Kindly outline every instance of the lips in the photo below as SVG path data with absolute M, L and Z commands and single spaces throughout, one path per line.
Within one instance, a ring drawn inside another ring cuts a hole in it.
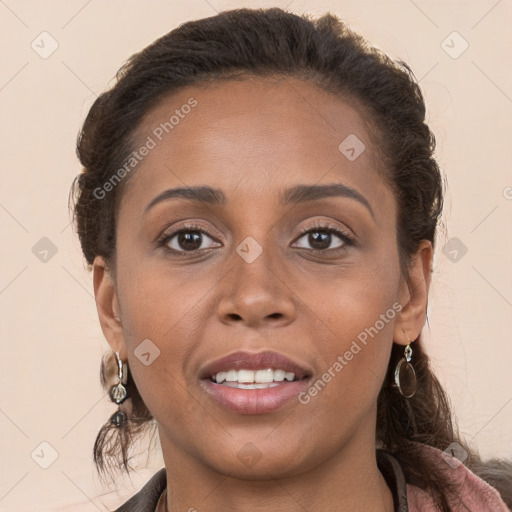
M 301 380 L 312 375 L 312 371 L 305 365 L 298 363 L 283 355 L 273 351 L 267 351 L 254 353 L 239 351 L 216 360 L 208 364 L 201 369 L 199 377 L 202 379 L 210 379 L 218 373 L 233 370 L 251 370 L 255 371 L 268 369 L 277 370 L 283 370 L 286 372 L 293 372 L 295 375 L 295 380 Z
M 201 387 L 214 402 L 223 408 L 239 414 L 267 414 L 278 411 L 285 406 L 294 403 L 298 403 L 298 395 L 306 389 L 313 374 L 312 370 L 305 365 L 298 363 L 283 355 L 272 351 L 267 351 L 258 353 L 237 352 L 207 364 L 200 372 L 200 381 Z M 243 384 L 239 382 L 227 382 L 217 383 L 214 376 L 218 376 L 220 372 L 239 373 L 238 381 L 245 380 L 240 374 L 253 374 L 266 369 L 273 370 L 274 381 L 263 384 Z M 295 380 L 282 379 L 280 382 L 276 382 L 276 374 L 284 372 L 291 377 L 294 373 Z

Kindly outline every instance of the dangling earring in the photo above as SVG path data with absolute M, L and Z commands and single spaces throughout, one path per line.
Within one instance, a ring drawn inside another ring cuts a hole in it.
M 412 349 L 409 343 L 404 350 L 404 355 L 397 364 L 394 375 L 395 384 L 401 394 L 406 398 L 411 398 L 416 393 L 417 381 L 414 369 L 410 362 L 412 357 Z
M 125 401 L 128 395 L 127 391 L 123 384 L 127 383 L 128 366 L 120 360 L 119 352 L 115 352 L 118 364 L 119 370 L 118 374 L 119 378 L 119 383 L 111 387 L 109 394 L 112 401 L 119 405 Z M 122 426 L 127 422 L 126 414 L 119 408 L 112 416 L 110 420 L 111 424 L 118 428 Z

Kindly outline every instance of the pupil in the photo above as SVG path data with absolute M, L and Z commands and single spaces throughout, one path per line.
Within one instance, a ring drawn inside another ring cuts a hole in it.
M 178 243 L 182 249 L 186 249 L 193 250 L 198 249 L 201 245 L 201 234 L 196 231 L 194 232 L 183 232 L 178 235 Z
M 309 234 L 310 239 L 309 241 L 311 246 L 319 250 L 328 248 L 330 244 L 330 240 L 331 234 L 324 231 L 316 231 Z

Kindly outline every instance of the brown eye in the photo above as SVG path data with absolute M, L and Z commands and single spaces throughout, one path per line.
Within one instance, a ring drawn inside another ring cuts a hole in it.
M 308 241 L 313 248 L 317 250 L 321 250 L 328 249 L 331 243 L 331 234 L 327 232 L 323 231 L 316 231 L 308 234 Z
M 160 244 L 173 251 L 182 253 L 187 252 L 192 252 L 200 250 L 207 249 L 214 247 L 217 242 L 212 238 L 202 229 L 190 227 L 185 229 L 184 228 L 169 234 L 165 235 Z
M 319 250 L 325 250 L 331 248 L 337 248 L 342 246 L 344 242 L 343 241 L 335 247 L 331 247 L 333 240 L 333 234 L 326 230 L 315 230 L 310 232 L 302 237 L 303 238 L 307 237 L 307 241 L 312 249 Z M 335 234 L 334 237 L 339 238 Z
M 181 232 L 176 235 L 176 242 L 178 247 L 186 251 L 199 249 L 201 247 L 203 234 L 199 232 Z
M 352 239 L 346 234 L 340 230 L 329 227 L 325 227 L 316 227 L 305 230 L 302 230 L 302 235 L 298 238 L 296 243 L 298 247 L 318 251 L 326 251 L 340 249 L 352 244 Z

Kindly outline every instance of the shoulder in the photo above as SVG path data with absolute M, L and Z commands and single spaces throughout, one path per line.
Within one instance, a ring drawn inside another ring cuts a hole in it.
M 450 506 L 453 512 L 479 512 L 483 511 L 496 512 L 509 512 L 508 508 L 501 498 L 499 492 L 475 474 L 455 457 L 430 446 L 421 445 L 421 449 L 427 457 L 435 463 L 439 471 L 445 474 L 446 478 L 457 487 L 457 496 L 451 499 Z M 438 510 L 434 505 L 431 496 L 423 490 L 407 483 L 407 491 L 409 512 L 434 512 Z
M 134 495 L 126 502 L 113 512 L 153 512 L 155 509 L 160 496 L 166 487 L 166 471 L 165 467 L 154 474 L 148 482 Z

